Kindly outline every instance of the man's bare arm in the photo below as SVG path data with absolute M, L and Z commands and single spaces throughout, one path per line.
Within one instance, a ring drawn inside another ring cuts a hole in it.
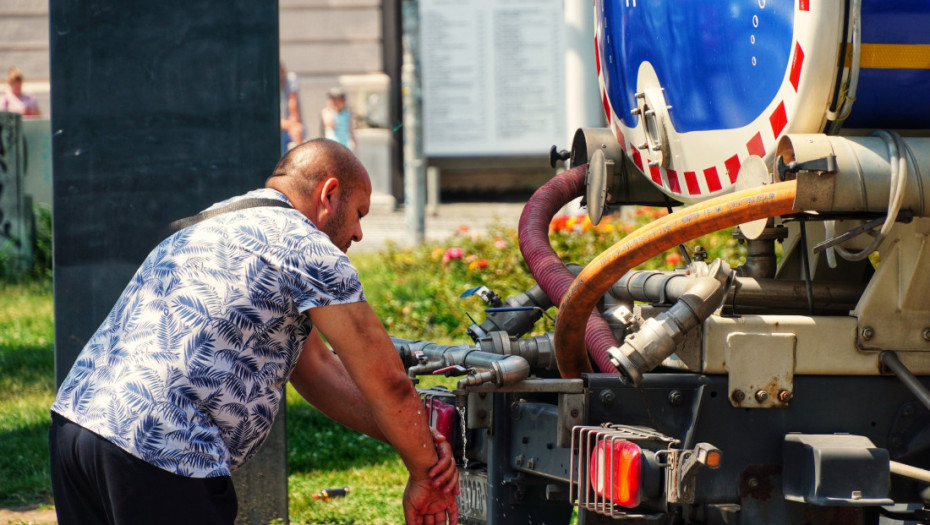
M 358 388 L 382 434 L 397 450 L 414 479 L 426 479 L 430 468 L 436 463 L 437 459 L 422 403 L 412 383 L 406 374 L 392 342 L 380 321 L 366 302 L 316 307 L 308 311 L 316 328 L 326 336 L 352 380 Z
M 348 427 L 382 441 L 388 442 L 376 423 L 367 403 L 340 360 L 320 338 L 318 331 L 314 328 L 306 342 L 299 360 L 291 376 L 291 382 L 302 397 L 332 419 Z M 448 493 L 458 493 L 458 477 L 451 448 L 448 442 L 438 431 L 432 430 L 432 436 L 441 460 L 429 472 L 434 487 L 441 488 Z
M 332 419 L 346 426 L 384 442 L 388 442 L 376 423 L 367 402 L 347 372 L 340 359 L 336 357 L 314 329 L 309 336 L 296 366 L 290 377 L 290 381 L 300 395 L 311 404 Z
M 332 345 L 349 376 L 360 392 L 382 434 L 401 456 L 410 475 L 404 495 L 405 521 L 409 524 L 441 524 L 457 522 L 457 507 L 454 497 L 448 489 L 444 490 L 442 482 L 432 479 L 437 473 L 455 467 L 452 463 L 443 468 L 439 466 L 439 457 L 426 419 L 424 407 L 412 383 L 406 374 L 392 342 L 380 321 L 366 302 L 313 308 L 309 310 L 310 319 Z

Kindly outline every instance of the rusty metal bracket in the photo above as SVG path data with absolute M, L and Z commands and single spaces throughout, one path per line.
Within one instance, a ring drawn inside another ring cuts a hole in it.
M 795 365 L 795 351 L 797 344 L 797 336 L 792 333 L 779 333 L 769 334 L 734 332 L 727 336 L 726 365 L 729 375 L 729 398 L 732 406 L 747 408 L 774 408 L 787 406 L 793 397 L 793 380 Z

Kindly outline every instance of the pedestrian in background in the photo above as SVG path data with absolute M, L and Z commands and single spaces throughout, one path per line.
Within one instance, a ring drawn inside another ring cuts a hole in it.
M 9 68 L 7 81 L 8 85 L 8 90 L 0 95 L 0 111 L 5 111 L 17 113 L 27 116 L 39 116 L 40 114 L 38 103 L 35 97 L 23 92 L 22 88 L 23 82 L 23 75 L 17 67 L 14 66 Z
M 305 129 L 301 117 L 299 103 L 299 84 L 297 74 L 293 72 L 287 72 L 282 63 L 279 68 L 280 96 L 280 119 L 282 154 L 303 142 Z
M 346 104 L 346 94 L 342 88 L 334 87 L 328 93 L 327 105 L 321 111 L 321 120 L 323 128 L 323 137 L 337 142 L 354 151 L 355 147 L 354 127 L 353 116 Z

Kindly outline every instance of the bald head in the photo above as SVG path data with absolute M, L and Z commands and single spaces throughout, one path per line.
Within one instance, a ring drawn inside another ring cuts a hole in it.
M 362 164 L 349 149 L 335 141 L 324 139 L 313 139 L 288 151 L 277 164 L 273 173 L 266 181 L 266 186 L 282 192 L 291 200 L 312 195 L 314 190 L 328 178 L 335 177 L 346 190 L 342 197 L 346 198 L 351 193 L 360 188 L 366 188 L 371 185 L 367 172 Z
M 327 234 L 332 242 L 345 253 L 351 244 L 362 239 L 361 219 L 369 212 L 372 187 L 367 171 L 351 151 L 335 141 L 324 139 L 315 139 L 300 145 L 288 152 L 278 163 L 272 175 L 266 182 L 266 187 L 274 189 L 284 194 L 295 208 L 311 221 L 319 230 Z

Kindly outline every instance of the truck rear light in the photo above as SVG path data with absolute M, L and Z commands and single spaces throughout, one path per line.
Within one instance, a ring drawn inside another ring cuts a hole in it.
M 423 402 L 429 426 L 435 429 L 445 437 L 452 448 L 453 455 L 457 463 L 462 464 L 465 460 L 465 418 L 464 409 L 457 409 L 455 405 L 456 400 L 454 394 L 444 387 L 440 386 L 418 390 Z
M 689 504 L 695 501 L 696 474 L 703 469 L 717 469 L 722 461 L 721 451 L 709 443 L 698 443 L 689 449 L 678 448 L 679 440 L 648 428 L 606 423 L 599 426 L 574 426 L 572 432 L 569 499 L 582 510 L 616 518 L 635 519 L 653 517 L 671 504 Z
M 589 465 L 589 482 L 597 497 L 602 498 L 614 504 L 629 508 L 637 507 L 641 502 L 642 460 L 642 449 L 632 442 L 624 439 L 608 439 L 599 440 L 591 454 Z
M 664 489 L 668 465 L 667 460 L 677 450 L 671 447 L 677 444 L 678 440 L 644 427 L 636 427 L 605 423 L 599 426 L 575 426 L 572 430 L 572 454 L 570 468 L 570 500 L 582 510 L 616 518 L 644 518 L 665 504 Z
M 426 397 L 423 401 L 426 407 L 429 421 L 429 425 L 437 430 L 451 443 L 455 437 L 455 425 L 457 421 L 457 414 L 454 406 L 449 404 L 434 397 Z

